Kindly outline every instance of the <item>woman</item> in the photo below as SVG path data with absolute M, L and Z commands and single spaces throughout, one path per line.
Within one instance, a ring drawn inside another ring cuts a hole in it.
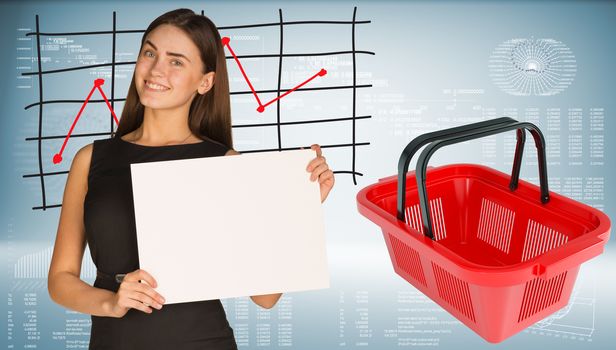
M 130 163 L 240 154 L 233 150 L 231 132 L 229 87 L 223 46 L 217 28 L 207 17 L 196 15 L 189 9 L 179 9 L 164 14 L 153 21 L 143 35 L 140 51 L 118 129 L 113 138 L 96 141 L 80 149 L 74 158 L 67 180 L 54 251 L 48 277 L 48 289 L 52 299 L 67 308 L 92 315 L 91 349 L 113 348 L 156 349 L 160 348 L 189 349 L 220 349 L 237 348 L 220 300 L 164 305 L 164 297 L 157 293 L 155 277 L 139 268 L 130 169 Z M 329 169 L 318 145 L 312 145 L 318 156 L 306 165 L 312 181 L 319 181 L 322 202 L 326 198 L 334 183 L 333 172 Z M 97 269 L 97 277 L 93 287 L 80 279 L 80 269 L 86 241 Z M 264 308 L 272 308 L 282 294 L 250 296 L 254 302 Z M 124 275 L 124 279 L 115 279 L 116 275 Z

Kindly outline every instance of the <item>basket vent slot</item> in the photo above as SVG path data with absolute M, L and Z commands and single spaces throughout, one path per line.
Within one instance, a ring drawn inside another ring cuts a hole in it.
M 554 277 L 548 280 L 539 277 L 527 282 L 525 287 L 522 304 L 519 316 L 518 323 L 533 315 L 558 302 L 562 295 L 563 288 L 567 273 L 567 270 L 561 274 Z
M 526 233 L 526 237 L 522 257 L 522 262 L 526 261 L 564 244 L 568 242 L 568 236 L 554 230 L 531 219 L 529 219 Z
M 431 216 L 433 224 L 434 238 L 437 241 L 446 238 L 446 231 L 441 197 L 429 201 Z M 416 204 L 405 208 L 405 221 L 409 226 L 424 235 L 424 233 L 419 204 Z
M 421 262 L 420 257 L 417 251 L 411 248 L 403 242 L 389 233 L 389 238 L 391 242 L 397 266 L 400 268 L 414 279 L 426 287 L 426 281 Z
M 478 238 L 509 255 L 512 232 L 515 216 L 515 212 L 512 210 L 483 197 L 478 228 Z
M 461 313 L 474 322 L 476 322 L 468 283 L 456 277 L 435 263 L 432 263 L 432 265 L 440 297 Z

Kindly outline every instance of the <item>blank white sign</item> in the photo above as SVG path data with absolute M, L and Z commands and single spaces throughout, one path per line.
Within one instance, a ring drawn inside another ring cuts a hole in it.
M 329 287 L 323 216 L 318 181 L 311 182 L 305 166 L 317 155 L 312 149 L 294 151 L 272 152 L 131 164 L 131 171 L 140 267 L 152 274 L 158 283 L 157 291 L 166 298 L 166 304 L 264 294 L 320 289 Z

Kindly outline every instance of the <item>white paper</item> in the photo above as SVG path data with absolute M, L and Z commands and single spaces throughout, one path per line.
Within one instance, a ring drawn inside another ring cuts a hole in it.
M 140 267 L 152 274 L 158 283 L 157 291 L 166 298 L 166 304 L 253 295 L 320 289 L 329 287 L 323 216 L 318 181 L 310 182 L 306 165 L 317 155 L 312 149 L 295 151 L 273 152 L 131 164 L 131 171 Z

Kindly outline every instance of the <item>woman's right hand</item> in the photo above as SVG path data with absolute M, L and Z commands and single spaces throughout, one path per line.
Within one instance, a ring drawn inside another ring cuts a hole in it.
M 125 275 L 120 285 L 111 302 L 111 312 L 114 317 L 120 318 L 124 316 L 130 308 L 134 308 L 146 313 L 152 313 L 152 307 L 160 310 L 165 301 L 165 299 L 153 289 L 157 287 L 157 282 L 149 273 L 142 269 L 138 269 Z M 140 283 L 139 280 L 147 282 L 145 283 Z

